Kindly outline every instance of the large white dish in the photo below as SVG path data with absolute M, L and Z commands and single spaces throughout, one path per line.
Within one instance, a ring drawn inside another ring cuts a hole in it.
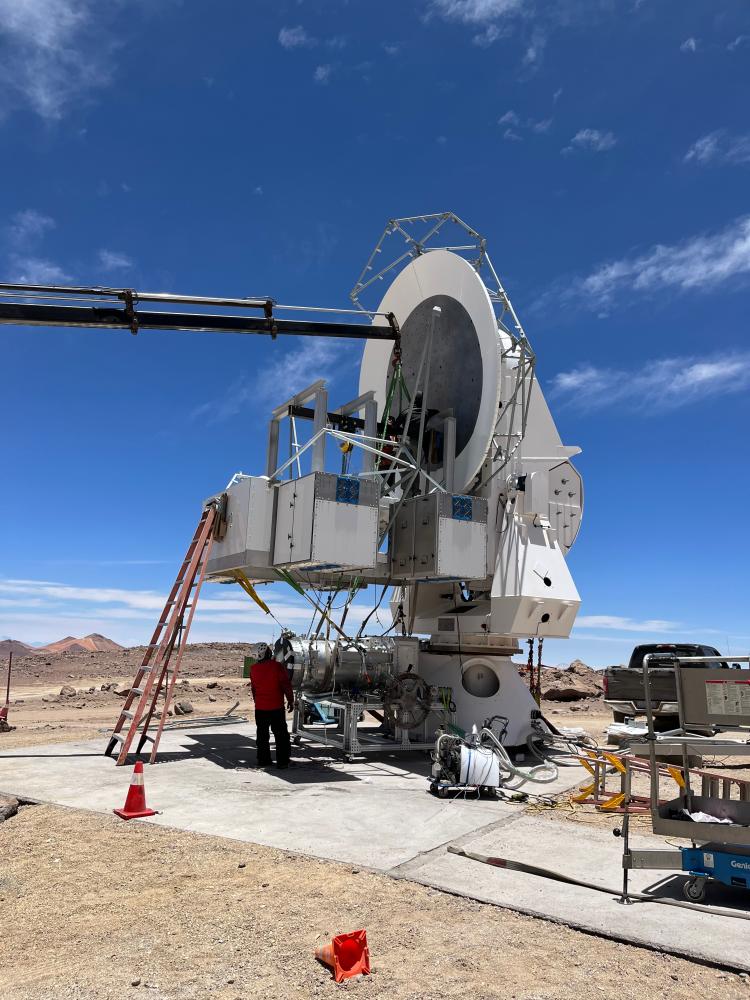
M 438 335 L 433 346 L 428 407 L 454 407 L 458 419 L 455 473 L 455 491 L 460 492 L 469 489 L 486 460 L 497 418 L 501 386 L 501 353 L 506 336 L 500 333 L 486 287 L 472 266 L 463 258 L 449 251 L 437 250 L 419 256 L 400 272 L 387 291 L 378 308 L 378 312 L 392 312 L 401 326 L 404 358 L 417 359 L 421 356 L 426 317 L 431 310 L 430 301 L 437 296 L 444 304 Z M 374 391 L 378 406 L 378 419 L 382 417 L 391 370 L 392 344 L 368 340 L 364 351 L 360 373 L 359 393 Z M 386 320 L 379 316 L 372 322 L 385 326 Z

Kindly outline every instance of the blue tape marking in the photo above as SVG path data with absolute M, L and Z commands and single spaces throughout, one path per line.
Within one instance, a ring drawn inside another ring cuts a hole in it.
M 360 486 L 359 478 L 348 476 L 338 476 L 336 484 L 336 501 L 340 503 L 359 504 Z
M 472 521 L 472 498 L 468 496 L 457 495 L 452 497 L 452 518 L 457 520 L 468 521 Z

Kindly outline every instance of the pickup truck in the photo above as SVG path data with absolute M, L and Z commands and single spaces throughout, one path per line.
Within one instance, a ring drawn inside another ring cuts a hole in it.
M 627 666 L 611 666 L 604 670 L 604 687 L 605 703 L 612 709 L 614 722 L 624 722 L 629 718 L 646 715 L 646 707 L 642 669 L 644 655 L 653 654 L 649 674 L 653 714 L 659 720 L 658 725 L 659 730 L 675 728 L 679 725 L 676 685 L 672 660 L 675 655 L 684 657 L 713 656 L 722 655 L 713 646 L 680 643 L 676 644 L 652 644 L 635 646 Z M 722 661 L 712 664 L 697 664 L 697 666 L 725 669 L 730 666 L 727 662 Z M 659 653 L 664 655 L 663 665 L 659 665 Z

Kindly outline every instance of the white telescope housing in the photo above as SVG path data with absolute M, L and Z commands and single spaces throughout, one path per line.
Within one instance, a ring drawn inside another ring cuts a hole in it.
M 422 637 L 416 670 L 431 684 L 450 691 L 457 725 L 467 728 L 498 712 L 509 718 L 508 743 L 522 743 L 528 734 L 535 706 L 511 659 L 521 638 L 568 637 L 581 602 L 565 560 L 580 528 L 583 506 L 583 481 L 570 461 L 581 449 L 563 444 L 534 373 L 534 355 L 499 281 L 488 289 L 475 263 L 448 248 L 428 251 L 420 243 L 386 290 L 372 322 L 387 325 L 386 314 L 393 314 L 401 331 L 398 342 L 368 341 L 362 358 L 358 398 L 331 413 L 325 384 L 320 380 L 276 409 L 271 418 L 266 475 L 235 475 L 227 488 L 227 532 L 215 542 L 207 569 L 208 579 L 230 581 L 238 569 L 253 583 L 275 581 L 285 574 L 301 587 L 355 589 L 371 584 L 393 586 L 390 604 L 397 634 Z M 289 459 L 280 459 L 280 424 L 289 420 Z M 297 435 L 303 419 L 312 431 L 303 443 Z M 294 677 L 309 676 L 311 667 L 295 664 Z M 361 643 L 364 664 L 372 646 Z

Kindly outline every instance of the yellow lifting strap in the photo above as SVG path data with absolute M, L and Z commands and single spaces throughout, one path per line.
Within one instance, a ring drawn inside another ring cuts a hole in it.
M 684 790 L 687 787 L 681 769 L 673 766 L 668 765 L 667 770 L 678 786 Z
M 270 615 L 271 611 L 265 603 L 259 596 L 253 586 L 243 572 L 238 569 L 234 569 L 231 574 L 240 586 L 265 613 Z

